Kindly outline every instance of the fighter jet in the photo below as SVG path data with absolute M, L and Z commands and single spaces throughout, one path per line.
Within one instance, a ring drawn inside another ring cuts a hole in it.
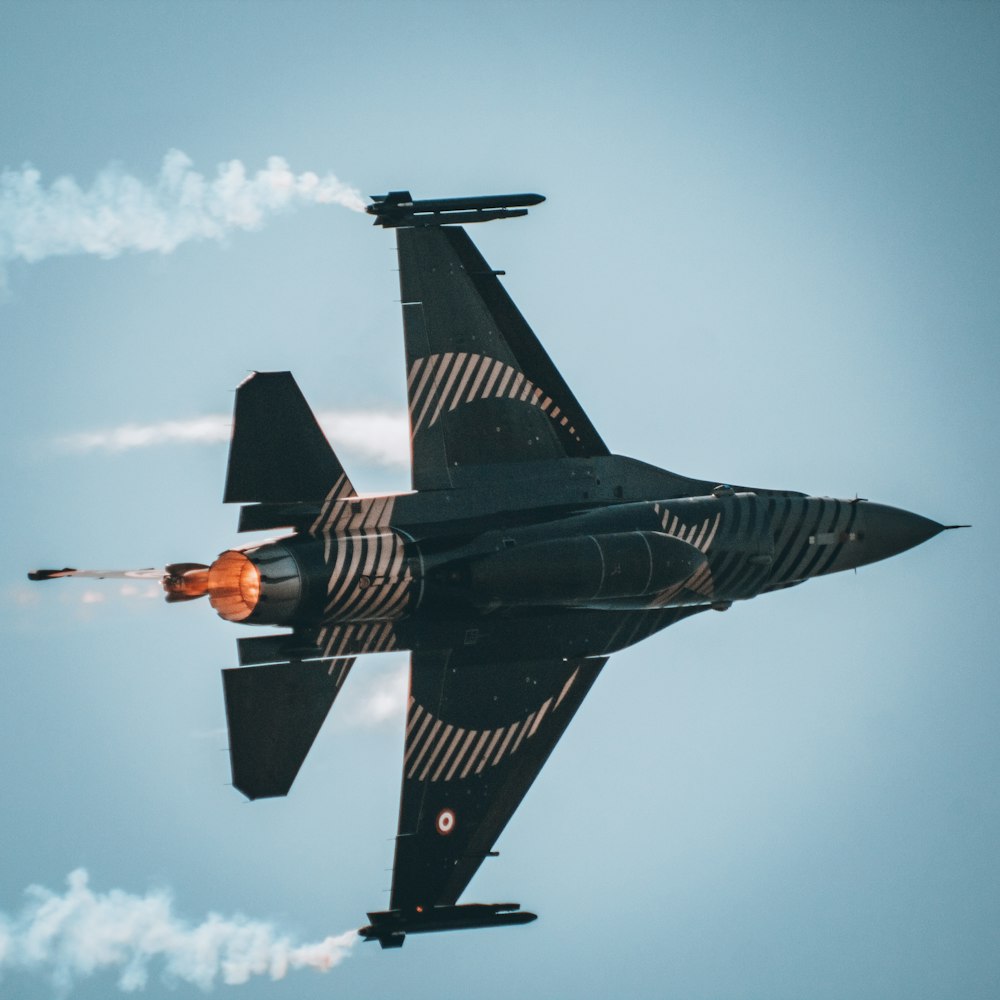
M 536 918 L 515 903 L 459 904 L 458 900 L 502 832 L 611 655 L 691 616 L 893 556 L 938 534 L 946 526 L 913 513 L 859 499 L 838 499 L 692 479 L 610 452 L 600 435 L 465 229 L 468 224 L 519 216 L 545 199 L 535 194 L 414 201 L 407 191 L 373 197 L 375 225 L 396 230 L 407 373 L 413 493 L 360 497 L 289 372 L 254 372 L 237 390 L 224 501 L 240 504 L 239 531 L 286 529 L 280 539 L 228 549 L 210 564 L 185 563 L 127 574 L 158 577 L 170 602 L 206 597 L 222 619 L 271 631 L 237 640 L 239 667 L 222 670 L 234 786 L 250 799 L 286 795 L 356 659 L 366 653 L 409 651 L 410 673 L 401 795 L 389 909 L 371 913 L 360 934 L 385 948 L 401 946 L 408 933 L 525 923 Z M 121 575 L 121 571 L 66 570 L 35 570 L 31 578 Z

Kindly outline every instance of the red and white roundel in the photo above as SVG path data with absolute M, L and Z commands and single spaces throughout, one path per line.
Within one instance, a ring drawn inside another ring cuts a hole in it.
M 439 834 L 444 835 L 448 835 L 454 830 L 456 822 L 455 813 L 449 808 L 444 808 L 438 815 L 436 821 L 436 829 Z

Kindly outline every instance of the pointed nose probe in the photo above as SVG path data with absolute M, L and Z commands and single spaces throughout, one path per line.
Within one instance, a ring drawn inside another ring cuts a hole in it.
M 860 507 L 852 535 L 844 546 L 837 569 L 844 569 L 870 564 L 896 555 L 920 544 L 935 536 L 948 527 L 933 520 L 903 509 L 866 501 L 857 501 Z

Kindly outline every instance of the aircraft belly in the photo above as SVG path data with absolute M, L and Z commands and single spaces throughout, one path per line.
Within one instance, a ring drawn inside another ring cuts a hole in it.
M 632 609 L 623 607 L 595 609 L 585 608 L 510 609 L 503 612 L 442 615 L 423 609 L 408 617 L 392 621 L 326 623 L 318 631 L 313 642 L 321 657 L 353 657 L 369 653 L 452 650 L 453 664 L 499 662 L 509 658 L 600 656 L 622 650 L 685 618 L 708 609 L 708 604 L 681 607 Z

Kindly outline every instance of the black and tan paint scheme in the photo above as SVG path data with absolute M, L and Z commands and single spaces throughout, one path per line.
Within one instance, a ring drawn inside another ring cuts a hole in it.
M 170 602 L 207 596 L 222 618 L 291 629 L 238 640 L 239 667 L 223 671 L 234 785 L 250 798 L 286 795 L 357 656 L 372 652 L 410 651 L 410 674 L 401 798 L 389 910 L 371 913 L 362 935 L 387 947 L 400 946 L 407 933 L 525 923 L 535 918 L 512 903 L 459 904 L 458 900 L 511 817 L 611 654 L 697 613 L 894 555 L 937 534 L 944 526 L 912 513 L 863 501 L 810 497 L 790 491 L 740 488 L 687 478 L 611 453 L 462 225 L 520 214 L 543 198 L 533 195 L 414 202 L 407 192 L 392 192 L 370 206 L 378 224 L 397 231 L 412 452 L 412 494 L 359 497 L 289 372 L 255 373 L 238 388 L 224 500 L 241 503 L 240 530 L 290 528 L 280 540 L 225 551 L 211 566 L 189 563 L 133 572 L 161 578 Z M 114 571 L 36 570 L 32 578 L 115 575 Z

